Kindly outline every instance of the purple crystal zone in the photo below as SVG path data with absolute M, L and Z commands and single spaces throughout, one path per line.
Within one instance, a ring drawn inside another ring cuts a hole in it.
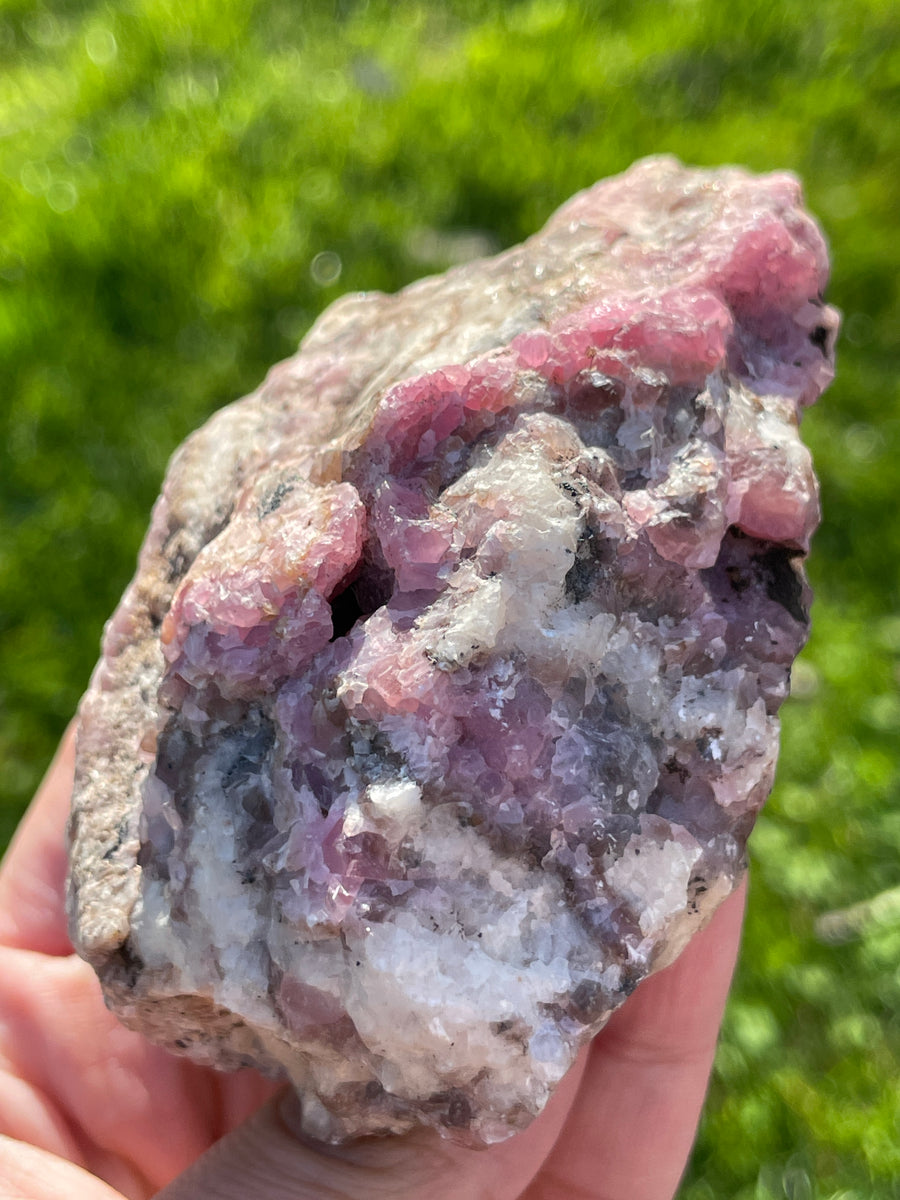
M 133 583 L 107 630 L 103 657 L 82 708 L 72 835 L 72 934 L 123 1020 L 173 1049 L 224 1067 L 252 1064 L 289 1077 L 302 1093 L 309 1132 L 331 1139 L 427 1124 L 473 1145 L 502 1139 L 534 1118 L 584 1042 L 648 973 L 670 962 L 742 876 L 747 833 L 773 782 L 780 705 L 807 628 L 808 591 L 800 564 L 819 516 L 814 475 L 798 433 L 799 414 L 831 380 L 836 313 L 822 303 L 827 251 L 792 176 L 689 170 L 667 158 L 647 160 L 573 198 L 524 246 L 416 284 L 395 296 L 349 296 L 325 313 L 295 356 L 275 368 L 257 393 L 219 413 L 174 456 Z

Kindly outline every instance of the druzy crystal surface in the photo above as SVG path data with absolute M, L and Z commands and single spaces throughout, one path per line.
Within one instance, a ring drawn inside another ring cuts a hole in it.
M 798 418 L 831 379 L 836 313 L 822 303 L 827 251 L 792 176 L 692 170 L 660 157 L 574 196 L 524 245 L 417 283 L 396 295 L 349 295 L 325 312 L 294 357 L 274 368 L 258 392 L 218 413 L 174 455 L 133 582 L 106 631 L 102 658 L 82 707 L 71 839 L 71 933 L 122 1020 L 173 1050 L 225 1068 L 252 1063 L 297 1085 L 310 1134 L 332 1139 L 426 1124 L 472 1144 L 501 1140 L 533 1119 L 584 1043 L 648 973 L 670 962 L 742 876 L 747 834 L 773 780 L 780 706 L 807 629 L 808 592 L 800 565 L 818 518 L 816 486 Z

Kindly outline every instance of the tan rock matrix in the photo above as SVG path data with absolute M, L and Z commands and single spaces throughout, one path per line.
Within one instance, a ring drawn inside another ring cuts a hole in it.
M 70 931 L 122 1021 L 172 1050 L 227 1069 L 250 1063 L 297 1085 L 310 1134 L 333 1140 L 426 1124 L 472 1145 L 502 1140 L 535 1117 L 583 1044 L 648 973 L 670 962 L 742 877 L 747 834 L 771 786 L 791 662 L 806 638 L 809 595 L 801 564 L 818 519 L 817 488 L 798 420 L 831 379 L 836 312 L 823 304 L 827 250 L 791 175 L 691 169 L 658 157 L 574 196 L 524 245 L 388 295 L 348 295 L 321 316 L 296 355 L 273 369 L 259 391 L 218 413 L 174 454 L 133 581 L 105 633 L 102 657 L 82 706 L 71 836 Z

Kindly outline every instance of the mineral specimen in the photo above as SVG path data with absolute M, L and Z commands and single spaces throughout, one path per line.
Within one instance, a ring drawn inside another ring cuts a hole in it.
M 822 303 L 827 251 L 791 176 L 690 170 L 660 157 L 575 196 L 526 244 L 392 295 L 350 295 L 323 314 L 296 356 L 274 368 L 258 392 L 219 413 L 174 455 L 132 585 L 106 631 L 102 659 L 82 707 L 71 839 L 71 934 L 123 1021 L 171 1049 L 226 1068 L 252 1063 L 297 1085 L 310 1134 L 329 1140 L 426 1124 L 474 1145 L 504 1139 L 538 1113 L 578 1050 L 646 974 L 670 962 L 742 876 L 747 834 L 773 780 L 780 704 L 807 627 L 808 594 L 800 564 L 818 517 L 816 485 L 797 421 L 831 378 L 836 313 Z

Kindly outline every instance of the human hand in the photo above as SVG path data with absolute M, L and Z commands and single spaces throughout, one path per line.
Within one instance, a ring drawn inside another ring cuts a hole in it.
M 576 1062 L 542 1115 L 521 1135 L 483 1151 L 462 1149 L 424 1129 L 393 1139 L 367 1139 L 340 1147 L 314 1145 L 296 1132 L 298 1100 L 250 1070 L 226 1075 L 172 1056 L 126 1029 L 106 1010 L 93 970 L 74 954 L 66 933 L 64 829 L 72 783 L 74 743 L 71 728 L 0 869 L 0 1200 L 142 1200 L 158 1194 L 160 1200 L 559 1200 L 667 1200 L 674 1194 L 694 1137 L 739 941 L 744 887 L 728 899 L 674 965 L 645 981 Z

